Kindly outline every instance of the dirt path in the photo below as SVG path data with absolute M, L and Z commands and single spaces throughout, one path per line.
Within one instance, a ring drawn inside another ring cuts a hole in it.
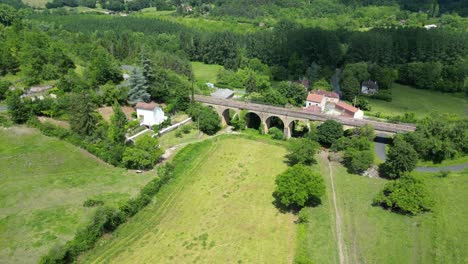
M 331 162 L 328 160 L 327 156 L 327 152 L 323 152 L 324 157 L 327 161 L 329 169 L 329 173 L 330 177 L 333 197 L 333 203 L 335 211 L 335 217 L 336 231 L 338 247 L 340 264 L 347 264 L 348 262 L 348 258 L 345 251 L 344 246 L 342 231 L 342 223 L 340 214 L 338 209 L 337 202 L 335 187 L 333 174 L 333 170 Z

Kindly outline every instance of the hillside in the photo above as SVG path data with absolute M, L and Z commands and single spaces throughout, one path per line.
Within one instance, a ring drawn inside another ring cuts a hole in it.
M 91 207 L 83 207 L 83 203 L 90 198 L 102 200 L 105 204 L 115 206 L 134 195 L 143 185 L 154 176 L 150 173 L 141 174 L 129 173 L 122 169 L 113 168 L 82 150 L 60 140 L 43 136 L 37 130 L 21 127 L 15 127 L 0 130 L 0 202 L 2 209 L 0 215 L 0 263 L 37 263 L 40 257 L 56 245 L 63 244 L 74 236 L 76 230 L 88 222 L 95 209 Z

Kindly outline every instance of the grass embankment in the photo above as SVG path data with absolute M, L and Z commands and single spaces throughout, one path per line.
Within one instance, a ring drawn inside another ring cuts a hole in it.
M 398 84 L 394 84 L 391 90 L 392 92 L 392 102 L 388 102 L 380 100 L 369 99 L 372 108 L 370 113 L 374 114 L 379 112 L 386 116 L 402 115 L 406 112 L 412 112 L 416 114 L 416 117 L 424 117 L 429 115 L 434 112 L 454 114 L 461 116 L 468 114 L 468 100 L 461 94 L 448 94 L 425 90 L 418 89 Z
M 194 262 L 209 263 L 290 263 L 294 255 L 295 235 L 295 228 L 291 214 L 280 214 L 272 203 L 275 175 L 285 170 L 286 166 L 283 162 L 285 151 L 283 147 L 238 137 L 222 137 L 187 146 L 193 149 L 194 160 L 177 166 L 184 166 L 169 185 L 165 186 L 155 198 L 156 202 L 151 204 L 118 230 L 110 240 L 101 240 L 98 247 L 82 259 L 84 263 L 116 262 L 123 263 L 190 263 Z
M 437 174 L 423 173 L 417 173 L 417 177 L 423 177 L 436 202 L 433 212 L 413 217 L 400 215 L 371 205 L 373 198 L 383 187 L 387 180 L 376 178 L 371 178 L 348 174 L 345 168 L 340 165 L 333 163 L 332 168 L 337 196 L 338 207 L 342 220 L 342 228 L 345 254 L 349 263 L 463 263 L 468 257 L 468 247 L 466 221 L 468 210 L 464 203 L 468 186 L 468 173 L 451 174 L 448 178 L 438 178 Z M 336 237 L 334 221 L 331 228 L 329 222 L 334 220 L 332 203 L 329 202 L 311 210 L 312 222 L 307 225 L 307 233 L 303 234 L 298 242 L 303 244 L 303 251 L 307 252 L 313 261 L 320 263 L 336 263 L 337 248 L 336 244 Z M 324 169 L 327 164 L 327 160 L 320 160 L 321 170 L 324 174 L 327 187 L 328 197 L 332 196 L 329 177 Z
M 42 255 L 55 245 L 63 243 L 73 237 L 77 229 L 87 222 L 94 209 L 82 207 L 83 202 L 89 198 L 99 199 L 110 205 L 116 205 L 138 192 L 139 188 L 152 178 L 153 174 L 149 173 L 140 174 L 128 173 L 126 170 L 112 167 L 70 144 L 54 138 L 45 137 L 35 130 L 21 127 L 0 130 L 0 204 L 2 209 L 0 213 L 0 263 L 36 263 Z

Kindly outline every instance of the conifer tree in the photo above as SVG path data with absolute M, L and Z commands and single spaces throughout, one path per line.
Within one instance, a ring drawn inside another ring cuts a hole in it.
M 126 137 L 125 139 L 125 134 L 126 132 L 125 127 L 127 123 L 127 119 L 119 104 L 116 101 L 113 106 L 113 110 L 114 114 L 112 116 L 110 121 L 109 134 L 109 139 L 112 144 L 120 144 L 118 145 L 124 144 Z
M 144 75 L 140 72 L 140 71 L 135 68 L 131 76 L 130 81 L 130 90 L 128 94 L 128 102 L 131 104 L 135 104 L 142 101 L 147 102 L 151 101 L 150 100 L 150 95 L 147 90 L 148 90 L 147 81 L 146 83 Z

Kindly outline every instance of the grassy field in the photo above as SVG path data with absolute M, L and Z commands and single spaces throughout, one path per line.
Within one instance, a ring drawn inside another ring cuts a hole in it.
M 205 64 L 201 62 L 192 62 L 192 66 L 195 77 L 197 81 L 201 81 L 207 83 L 205 82 L 216 83 L 217 81 L 217 73 L 218 75 L 219 70 L 223 68 L 223 66 L 219 65 L 215 65 Z
M 85 263 L 256 263 L 290 263 L 294 255 L 295 235 L 295 227 L 292 215 L 281 213 L 272 205 L 275 175 L 285 170 L 286 166 L 283 162 L 285 151 L 283 147 L 237 137 L 221 137 L 188 147 L 197 148 L 192 162 L 188 163 L 175 179 L 155 197 L 155 201 L 137 215 L 129 222 L 116 231 L 111 239 L 100 241 L 99 246 L 82 259 Z
M 35 130 L 19 127 L 15 127 L 8 129 L 0 129 L 0 263 L 37 263 L 39 257 L 55 245 L 63 243 L 73 237 L 77 228 L 87 222 L 94 209 L 82 207 L 83 202 L 91 197 L 103 200 L 106 204 L 115 205 L 135 194 L 148 181 L 153 177 L 153 173 L 136 174 L 127 172 L 123 169 L 114 168 L 106 164 L 87 153 L 69 144 L 53 138 L 45 137 Z
M 44 8 L 46 4 L 47 3 L 52 1 L 49 0 L 22 0 L 23 3 L 32 7 L 40 8 Z
M 342 165 L 333 164 L 332 168 L 337 196 L 339 210 L 342 220 L 342 226 L 345 254 L 349 263 L 462 263 L 468 259 L 468 250 L 466 221 L 468 210 L 464 203 L 468 186 L 468 173 L 451 174 L 448 178 L 441 178 L 429 173 L 418 173 L 417 176 L 424 178 L 436 201 L 436 205 L 433 212 L 414 217 L 398 215 L 371 205 L 372 199 L 382 188 L 386 180 L 375 178 L 370 178 L 348 174 Z M 336 243 L 335 225 L 330 226 L 329 220 L 334 221 L 332 202 L 329 202 L 311 210 L 312 222 L 306 227 L 308 231 L 298 242 L 304 241 L 303 252 L 307 252 L 313 261 L 317 263 L 336 263 Z M 320 160 L 322 174 L 326 172 L 327 160 Z M 328 196 L 330 197 L 330 180 L 326 178 Z
M 213 19 L 209 19 L 198 17 L 188 17 L 175 16 L 173 15 L 175 11 L 157 11 L 156 8 L 148 8 L 141 10 L 141 14 L 137 16 L 150 17 L 166 20 L 186 26 L 206 31 L 216 32 L 217 31 L 229 31 L 241 34 L 245 34 L 257 31 L 263 29 L 252 23 L 243 23 L 232 21 L 225 21 Z
M 387 116 L 402 115 L 406 112 L 414 112 L 419 117 L 427 116 L 433 112 L 448 113 L 462 116 L 468 114 L 468 100 L 462 95 L 446 94 L 432 91 L 416 89 L 411 87 L 397 84 L 393 84 L 392 91 L 393 101 L 389 102 L 378 100 L 370 99 L 371 107 L 372 105 L 371 113 L 375 113 L 379 112 L 382 114 Z

